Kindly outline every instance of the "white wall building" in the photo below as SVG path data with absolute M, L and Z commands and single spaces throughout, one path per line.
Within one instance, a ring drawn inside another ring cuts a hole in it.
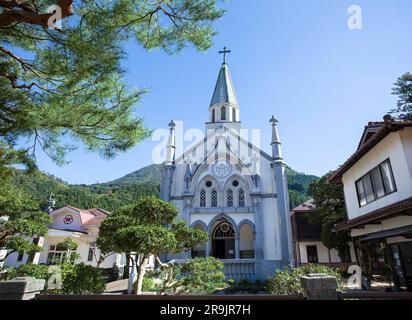
M 267 154 L 256 145 L 248 140 L 248 134 L 241 130 L 240 109 L 227 64 L 224 62 L 220 70 L 209 110 L 209 118 L 206 124 L 206 134 L 204 139 L 181 155 L 176 155 L 176 130 L 174 121 L 170 122 L 170 134 L 167 150 L 167 156 L 162 168 L 161 198 L 170 202 L 180 209 L 180 217 L 193 227 L 202 229 L 209 234 L 209 242 L 203 247 L 194 248 L 191 256 L 214 256 L 225 262 L 225 272 L 228 277 L 262 279 L 274 274 L 277 269 L 294 263 L 289 213 L 287 180 L 285 171 L 286 165 L 283 160 L 281 152 L 281 144 L 277 129 L 277 121 L 273 116 L 270 122 L 272 127 L 271 155 Z M 179 259 L 184 260 L 190 258 L 190 253 L 177 256 L 169 255 L 169 259 Z
M 52 264 L 60 262 L 67 254 L 66 250 L 59 248 L 58 244 L 63 242 L 67 238 L 73 239 L 78 245 L 76 253 L 80 255 L 78 262 L 83 262 L 89 265 L 97 266 L 100 255 L 100 250 L 95 246 L 100 224 L 110 213 L 101 209 L 91 209 L 85 210 L 67 206 L 51 212 L 50 215 L 53 221 L 49 228 L 47 236 L 39 239 L 39 245 L 43 247 L 43 251 L 35 254 L 32 263 L 39 264 Z M 27 253 L 22 253 L 14 252 L 9 255 L 4 263 L 5 267 L 17 267 L 28 262 L 29 256 Z M 119 268 L 125 265 L 125 260 L 124 255 L 116 253 L 108 256 L 100 266 L 102 268 L 111 268 L 115 263 Z
M 312 199 L 291 210 L 291 218 L 294 249 L 295 258 L 297 266 L 312 263 L 337 266 L 341 264 L 341 260 L 336 249 L 328 249 L 321 240 L 321 233 L 322 229 L 320 225 L 311 224 L 308 219 L 308 215 L 316 208 Z M 348 243 L 350 254 L 350 262 L 355 261 L 355 256 L 352 242 Z
M 386 115 L 383 122 L 371 122 L 366 126 L 357 151 L 331 176 L 330 180 L 343 182 L 348 219 L 346 222 L 337 225 L 336 230 L 349 230 L 356 244 L 371 241 L 382 242 L 386 247 L 391 260 L 393 273 L 399 288 L 412 287 L 412 121 L 396 121 Z

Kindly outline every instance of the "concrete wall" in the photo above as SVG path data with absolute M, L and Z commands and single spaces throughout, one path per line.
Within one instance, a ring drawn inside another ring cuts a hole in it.
M 411 181 L 412 173 L 412 128 L 407 128 L 402 131 L 391 133 L 364 156 L 343 175 L 342 180 L 344 186 L 344 190 L 347 209 L 349 219 L 355 218 L 394 203 L 398 202 L 407 198 L 412 197 L 412 185 Z M 396 192 L 368 204 L 360 208 L 359 206 L 355 183 L 359 179 L 364 175 L 384 161 L 389 158 L 391 163 L 394 177 L 397 188 Z

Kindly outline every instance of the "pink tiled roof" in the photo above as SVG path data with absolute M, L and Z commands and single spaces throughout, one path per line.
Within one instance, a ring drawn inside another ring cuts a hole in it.
M 313 200 L 310 200 L 306 202 L 295 208 L 291 210 L 292 214 L 296 212 L 307 212 L 311 211 L 315 209 L 315 204 L 314 206 Z
M 110 214 L 109 212 L 102 209 L 96 208 L 89 209 L 85 210 L 86 209 L 81 209 L 71 206 L 66 206 L 68 207 L 75 210 L 80 213 L 81 220 L 83 225 L 100 225 L 103 220 Z

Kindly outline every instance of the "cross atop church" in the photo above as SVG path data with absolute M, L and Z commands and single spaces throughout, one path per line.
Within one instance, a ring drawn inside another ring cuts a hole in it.
M 226 64 L 226 55 L 227 53 L 231 53 L 231 51 L 229 50 L 227 50 L 226 46 L 225 48 L 224 46 L 223 51 L 219 51 L 219 54 L 223 54 L 223 64 Z

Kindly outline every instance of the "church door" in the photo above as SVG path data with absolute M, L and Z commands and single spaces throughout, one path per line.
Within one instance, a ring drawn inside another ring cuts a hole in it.
M 222 222 L 216 226 L 213 232 L 212 237 L 212 255 L 219 259 L 235 259 L 235 233 L 231 225 L 226 222 Z

